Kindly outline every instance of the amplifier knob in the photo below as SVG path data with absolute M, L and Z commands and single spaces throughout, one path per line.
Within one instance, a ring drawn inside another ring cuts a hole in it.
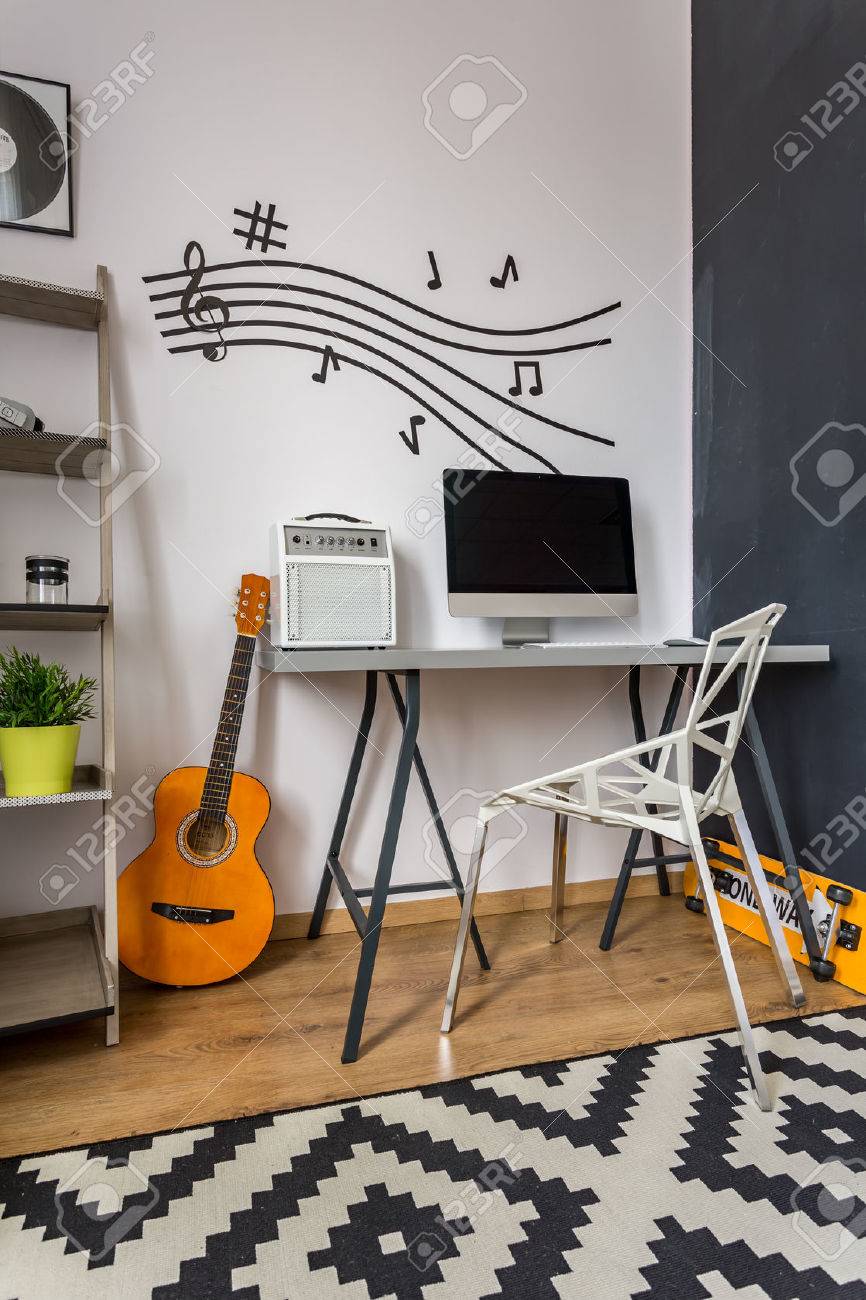
M 320 546 L 324 546 L 324 538 L 321 534 L 316 537 L 316 544 Z
M 334 538 L 332 537 L 328 537 L 327 541 L 327 545 L 330 547 L 334 547 Z

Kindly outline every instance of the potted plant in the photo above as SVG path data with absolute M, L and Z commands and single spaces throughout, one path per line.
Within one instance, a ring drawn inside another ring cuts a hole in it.
M 58 663 L 43 663 L 37 654 L 22 653 L 12 646 L 8 657 L 0 652 L 0 765 L 3 769 L 6 796 L 34 796 L 70 792 L 80 733 L 80 721 L 94 716 L 93 701 L 96 679 L 80 676 L 74 681 L 64 666 Z

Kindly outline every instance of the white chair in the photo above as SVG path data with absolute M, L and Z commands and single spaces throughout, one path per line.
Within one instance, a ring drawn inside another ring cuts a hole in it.
M 764 1111 L 772 1108 L 701 837 L 700 822 L 711 814 L 727 815 L 744 864 L 779 972 L 795 1007 L 804 1004 L 805 996 L 782 930 L 735 784 L 732 761 L 771 633 L 786 607 L 776 603 L 716 630 L 710 639 L 685 725 L 657 738 L 500 792 L 480 807 L 442 1023 L 444 1033 L 452 1028 L 470 925 L 479 884 L 488 825 L 495 816 L 517 803 L 546 809 L 555 815 L 554 854 L 554 907 L 564 879 L 567 817 L 607 826 L 645 830 L 688 847 L 696 865 L 717 951 L 723 968 L 757 1102 Z M 742 681 L 735 711 L 719 715 L 712 707 L 721 690 L 742 669 Z M 700 789 L 696 787 L 693 764 L 696 747 L 713 756 L 712 771 Z M 730 655 L 711 684 L 715 659 L 721 642 L 735 642 Z

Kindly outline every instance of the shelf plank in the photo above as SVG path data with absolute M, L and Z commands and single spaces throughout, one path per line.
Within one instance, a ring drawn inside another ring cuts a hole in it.
M 15 277 L 0 275 L 0 314 L 57 324 L 73 328 L 92 331 L 97 329 L 104 307 L 104 299 L 98 292 L 67 287 Z
M 84 462 L 91 453 L 105 451 L 108 443 L 103 439 L 48 432 L 35 433 L 21 430 L 0 422 L 0 470 L 77 478 L 84 478 Z M 90 462 L 87 467 L 95 477 L 98 472 L 98 465 Z
M 0 631 L 12 630 L 89 631 L 97 630 L 108 616 L 109 606 L 104 604 L 37 605 L 22 603 L 0 603 Z
M 6 1035 L 83 1019 L 110 1015 L 114 1005 L 113 990 L 105 981 L 103 959 L 91 909 L 76 908 L 0 920 L 0 1035 Z
M 108 774 L 100 767 L 93 765 L 79 765 L 74 770 L 72 790 L 68 793 L 37 796 L 7 796 L 5 790 L 5 782 L 0 772 L 0 809 L 67 804 L 91 800 L 106 800 L 112 797 L 111 783 Z

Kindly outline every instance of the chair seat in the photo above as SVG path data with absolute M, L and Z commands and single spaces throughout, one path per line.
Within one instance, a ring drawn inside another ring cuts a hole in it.
M 503 791 L 485 805 L 495 813 L 515 804 L 538 807 L 582 821 L 613 828 L 638 829 L 661 835 L 678 843 L 687 844 L 688 838 L 678 808 L 669 815 L 641 814 L 632 802 L 630 811 L 627 801 L 623 800 L 604 804 L 598 809 L 591 809 L 585 800 L 575 796 L 571 791 L 560 796 L 552 795 L 542 788 L 533 792 L 510 790 Z
M 689 844 L 689 833 L 683 817 L 682 797 L 690 798 L 699 821 L 712 814 L 734 812 L 736 807 L 724 807 L 720 791 L 707 801 L 706 796 L 659 772 L 652 764 L 660 758 L 659 767 L 664 771 L 670 758 L 686 738 L 683 729 L 642 745 L 631 747 L 527 783 L 507 788 L 497 793 L 482 806 L 481 813 L 488 820 L 506 808 L 518 804 L 536 807 L 599 825 L 651 832 L 684 845 Z

